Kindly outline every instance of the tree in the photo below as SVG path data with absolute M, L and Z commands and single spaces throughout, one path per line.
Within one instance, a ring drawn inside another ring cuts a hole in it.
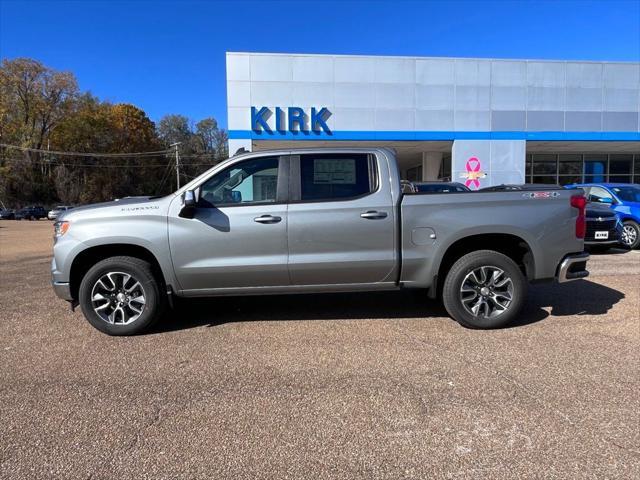
M 156 151 L 162 150 L 161 142 L 157 137 L 154 124 L 141 109 L 129 104 L 112 104 L 100 101 L 88 93 L 79 98 L 74 110 L 56 129 L 52 137 L 52 142 L 58 150 L 81 152 L 118 153 Z M 58 196 L 66 203 L 101 201 L 132 194 L 147 193 L 155 193 L 161 181 L 163 170 L 147 166 L 161 162 L 168 162 L 162 153 L 155 157 L 118 157 L 114 167 L 114 159 L 78 157 L 62 157 L 56 160 L 63 165 L 58 167 L 54 181 Z
M 217 122 L 213 117 L 209 117 L 202 120 L 196 124 L 196 136 L 198 140 L 198 151 L 214 155 L 215 160 L 220 161 L 228 157 L 228 152 L 227 144 L 228 138 L 225 130 L 218 128 Z
M 130 104 L 114 104 L 103 101 L 89 93 L 80 93 L 75 78 L 72 73 L 56 71 L 33 59 L 19 58 L 12 60 L 3 60 L 0 66 L 0 142 L 40 150 L 78 152 L 78 155 L 58 155 L 54 153 L 28 152 L 0 148 L 0 201 L 17 207 L 28 203 L 48 204 L 60 201 L 71 204 L 96 202 L 131 195 L 168 193 L 172 187 L 171 176 L 175 155 L 164 151 L 171 143 L 180 142 L 184 180 L 189 179 L 226 157 L 226 132 L 219 128 L 214 118 L 207 118 L 195 124 L 184 115 L 166 115 L 156 126 L 140 108 Z M 120 154 L 116 157 L 97 157 L 83 153 Z M 120 155 L 138 152 L 160 152 L 152 155 Z
M 191 145 L 193 137 L 193 133 L 191 128 L 189 119 L 185 116 L 177 114 L 170 114 L 163 117 L 158 124 L 158 135 L 166 147 L 174 143 L 181 142 L 183 151 L 191 150 Z
M 51 132 L 72 108 L 78 92 L 76 78 L 70 72 L 57 72 L 32 59 L 19 58 L 14 60 L 3 60 L 0 66 L 0 132 L 2 142 L 38 149 L 42 148 Z M 40 155 L 25 152 L 20 162 L 3 154 L 0 160 L 0 167 L 4 174 L 0 182 L 0 191 L 8 197 L 16 195 L 28 200 L 50 201 L 52 188 L 51 170 L 42 160 Z
M 22 145 L 40 149 L 51 131 L 71 110 L 78 91 L 76 79 L 70 72 L 57 72 L 32 59 L 19 58 L 14 60 L 3 60 L 0 69 L 0 112 L 2 120 L 2 134 L 4 142 L 16 142 Z

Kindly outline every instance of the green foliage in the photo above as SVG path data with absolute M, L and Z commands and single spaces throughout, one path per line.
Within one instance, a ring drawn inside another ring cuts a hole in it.
M 60 155 L 0 149 L 0 199 L 7 205 L 17 207 L 29 203 L 46 204 L 59 203 L 76 204 L 108 200 L 125 196 L 168 193 L 174 186 L 173 165 L 175 153 L 160 153 L 153 156 L 138 156 L 110 158 L 83 156 L 82 152 L 116 154 L 161 151 L 176 142 L 181 142 L 180 151 L 183 158 L 185 181 L 227 157 L 227 134 L 219 128 L 215 119 L 207 118 L 195 124 L 183 115 L 166 115 L 156 126 L 140 108 L 129 104 L 112 104 L 87 93 L 79 93 L 75 77 L 71 73 L 55 71 L 32 59 L 19 58 L 14 60 L 4 60 L 0 66 L 0 143 L 54 151 L 79 152 L 77 156 Z

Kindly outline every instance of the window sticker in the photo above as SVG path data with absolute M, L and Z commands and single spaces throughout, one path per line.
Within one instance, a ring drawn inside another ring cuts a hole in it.
M 313 184 L 356 184 L 356 164 L 355 159 L 314 159 L 314 175 Z

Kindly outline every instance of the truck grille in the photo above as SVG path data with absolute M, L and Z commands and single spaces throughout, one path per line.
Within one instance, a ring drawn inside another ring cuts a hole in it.
M 600 220 L 587 218 L 586 226 L 586 230 L 585 241 L 595 241 L 595 231 L 608 231 L 609 233 L 608 239 L 604 241 L 618 240 L 618 233 L 616 229 L 616 225 L 617 221 L 615 218 Z

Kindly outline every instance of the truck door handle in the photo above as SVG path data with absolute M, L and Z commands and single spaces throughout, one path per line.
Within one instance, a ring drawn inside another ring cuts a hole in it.
M 386 212 L 374 211 L 369 211 L 365 212 L 360 215 L 362 218 L 369 219 L 382 219 L 387 217 L 387 213 Z
M 258 223 L 262 223 L 266 224 L 277 223 L 281 221 L 281 217 L 269 215 L 267 214 L 268 215 L 264 215 L 254 218 L 254 221 Z

